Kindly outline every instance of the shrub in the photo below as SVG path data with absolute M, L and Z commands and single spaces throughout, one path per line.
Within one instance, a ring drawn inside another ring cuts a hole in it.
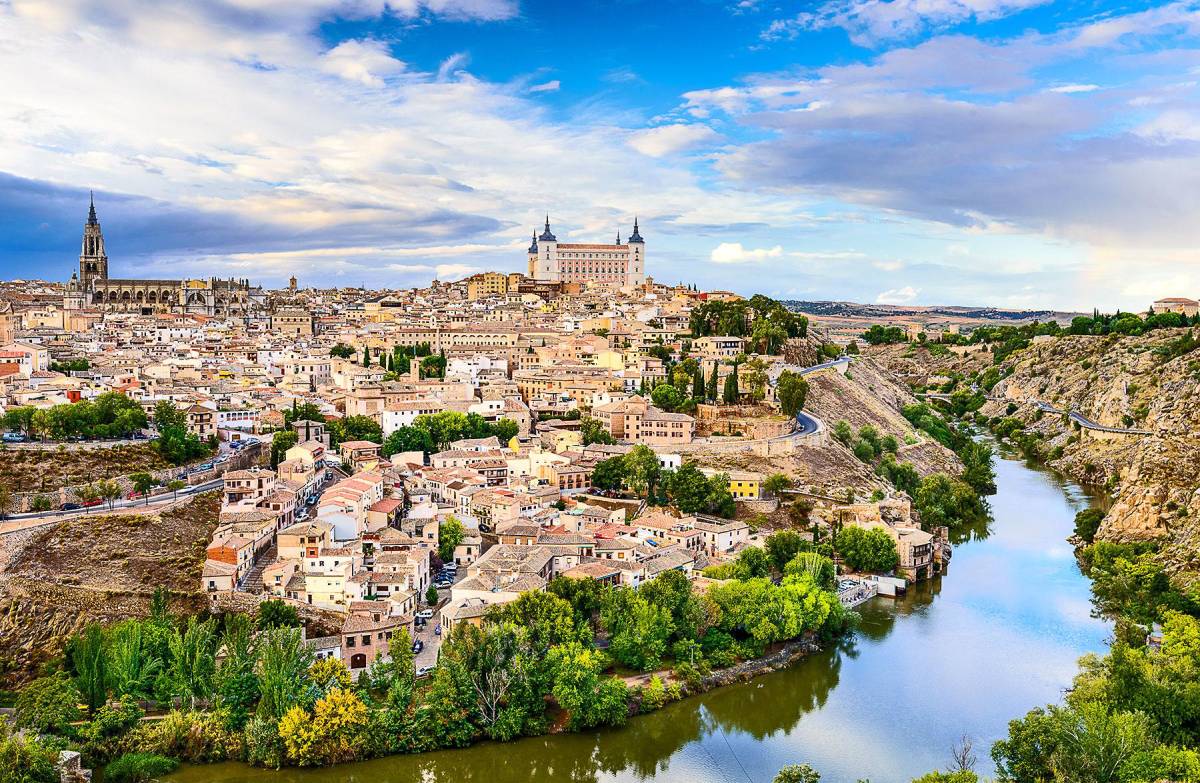
M 1093 542 L 1105 513 L 1099 509 L 1089 508 L 1078 512 L 1075 517 L 1074 533 L 1083 541 L 1089 544 Z
M 174 759 L 156 754 L 135 752 L 126 754 L 105 766 L 104 775 L 106 783 L 143 783 L 170 773 L 178 767 L 178 762 Z

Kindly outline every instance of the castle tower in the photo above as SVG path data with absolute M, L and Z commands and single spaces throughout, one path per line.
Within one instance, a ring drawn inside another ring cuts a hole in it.
M 547 280 L 557 282 L 561 280 L 560 261 L 558 257 L 558 243 L 555 235 L 551 232 L 549 219 L 547 214 L 543 233 L 537 237 L 538 250 L 537 255 L 538 260 L 536 266 L 534 277 L 539 280 Z
M 105 280 L 108 276 L 108 260 L 105 250 L 104 240 L 94 205 L 94 197 L 90 196 L 89 214 L 84 228 L 79 266 L 79 289 L 86 294 L 91 291 L 92 280 Z
M 640 234 L 637 217 L 635 217 L 633 232 L 628 238 L 627 242 L 630 254 L 628 265 L 628 272 L 627 279 L 630 286 L 641 286 L 645 281 L 645 263 L 644 240 Z

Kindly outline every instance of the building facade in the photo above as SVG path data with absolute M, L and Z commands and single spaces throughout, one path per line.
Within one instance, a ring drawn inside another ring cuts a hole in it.
M 247 279 L 219 278 L 177 280 L 165 279 L 122 279 L 109 277 L 105 241 L 92 198 L 83 233 L 78 272 L 72 274 L 65 300 L 73 307 L 94 307 L 112 311 L 138 312 L 144 314 L 159 312 L 174 312 L 223 317 L 248 317 L 263 313 L 267 299 L 266 292 L 259 286 L 252 286 Z
M 635 218 L 633 232 L 625 243 L 621 243 L 619 231 L 614 244 L 583 244 L 559 243 L 551 231 L 548 215 L 542 235 L 535 233 L 528 251 L 528 277 L 535 281 L 562 283 L 575 283 L 616 288 L 629 288 L 642 285 L 645 281 L 645 245 Z

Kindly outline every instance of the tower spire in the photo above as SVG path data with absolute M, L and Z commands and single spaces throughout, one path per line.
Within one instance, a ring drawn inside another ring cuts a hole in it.
M 550 221 L 547 213 L 545 221 L 545 226 L 543 234 L 537 239 L 544 241 L 556 241 L 556 238 L 550 229 Z
M 89 189 L 89 213 L 87 221 L 87 225 L 97 225 L 98 221 L 94 204 L 94 192 Z
M 632 234 L 628 237 L 628 242 L 633 243 L 643 243 L 644 241 L 639 232 L 638 218 L 635 215 L 635 220 Z

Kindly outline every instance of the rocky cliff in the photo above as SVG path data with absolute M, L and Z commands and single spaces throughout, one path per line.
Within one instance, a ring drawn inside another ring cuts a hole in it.
M 1013 355 L 1002 365 L 1005 376 L 991 392 L 1002 399 L 986 403 L 983 414 L 1017 418 L 1041 438 L 1041 451 L 1051 465 L 1078 480 L 1105 487 L 1114 499 L 1098 535 L 1100 539 L 1116 541 L 1163 539 L 1169 543 L 1166 549 L 1180 576 L 1189 580 L 1196 567 L 1197 522 L 1200 514 L 1200 350 L 1177 355 L 1186 330 L 1158 330 L 1143 336 L 1063 336 L 1043 339 Z M 1038 409 L 1039 399 L 1062 411 L 1076 411 L 1094 423 L 1121 430 L 1144 430 L 1150 434 L 1099 432 L 1075 425 L 1067 416 Z

